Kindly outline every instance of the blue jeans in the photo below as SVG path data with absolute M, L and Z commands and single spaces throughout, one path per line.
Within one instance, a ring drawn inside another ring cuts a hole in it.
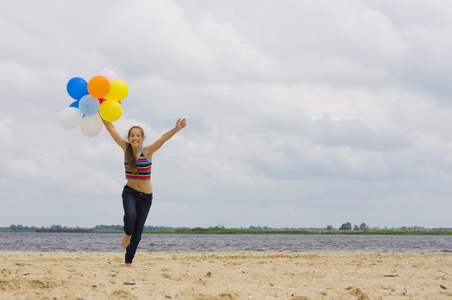
M 142 193 L 135 190 L 127 185 L 125 185 L 122 193 L 124 212 L 124 231 L 126 235 L 132 236 L 129 245 L 126 249 L 125 260 L 126 263 L 131 263 L 134 257 L 143 232 L 144 225 L 151 207 L 153 198 L 152 193 L 150 194 Z

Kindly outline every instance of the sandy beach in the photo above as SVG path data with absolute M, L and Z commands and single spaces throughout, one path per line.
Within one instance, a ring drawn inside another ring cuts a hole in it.
M 206 299 L 291 299 L 295 300 L 310 299 L 452 299 L 452 253 L 443 253 L 319 252 L 219 252 L 150 253 L 138 252 L 132 268 L 123 265 L 123 253 L 83 252 L 0 252 L 0 299 Z

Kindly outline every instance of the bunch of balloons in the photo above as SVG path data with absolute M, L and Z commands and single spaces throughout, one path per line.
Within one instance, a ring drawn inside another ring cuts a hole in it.
M 112 70 L 108 69 L 104 69 L 97 75 L 93 77 L 87 82 L 83 78 L 77 77 L 70 79 L 67 85 L 67 92 L 75 101 L 68 107 L 62 110 L 59 115 L 59 122 L 62 127 L 69 130 L 74 129 L 80 126 L 82 133 L 89 137 L 95 137 L 102 131 L 102 122 L 101 118 L 109 122 L 113 122 L 119 119 L 122 114 L 122 110 L 121 101 L 125 99 L 128 93 L 128 86 L 123 80 L 117 79 L 116 73 Z

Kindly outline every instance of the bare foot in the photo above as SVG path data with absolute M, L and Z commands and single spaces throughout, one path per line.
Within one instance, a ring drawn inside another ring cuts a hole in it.
M 125 234 L 124 233 L 122 240 L 122 245 L 125 247 L 123 248 L 127 248 L 130 243 L 131 238 L 131 234 L 130 236 Z
M 132 267 L 133 266 L 132 263 L 126 263 L 126 267 Z

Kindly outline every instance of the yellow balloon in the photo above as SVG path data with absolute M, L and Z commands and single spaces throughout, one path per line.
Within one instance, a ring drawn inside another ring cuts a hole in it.
M 128 92 L 128 86 L 124 81 L 119 79 L 115 79 L 115 80 L 110 81 L 110 88 L 109 92 L 105 98 L 111 100 L 122 101 L 127 96 Z
M 103 119 L 108 122 L 113 122 L 117 120 L 121 117 L 122 113 L 122 108 L 121 104 L 117 101 L 113 100 L 106 100 L 100 105 L 99 112 L 99 113 L 102 118 Z

